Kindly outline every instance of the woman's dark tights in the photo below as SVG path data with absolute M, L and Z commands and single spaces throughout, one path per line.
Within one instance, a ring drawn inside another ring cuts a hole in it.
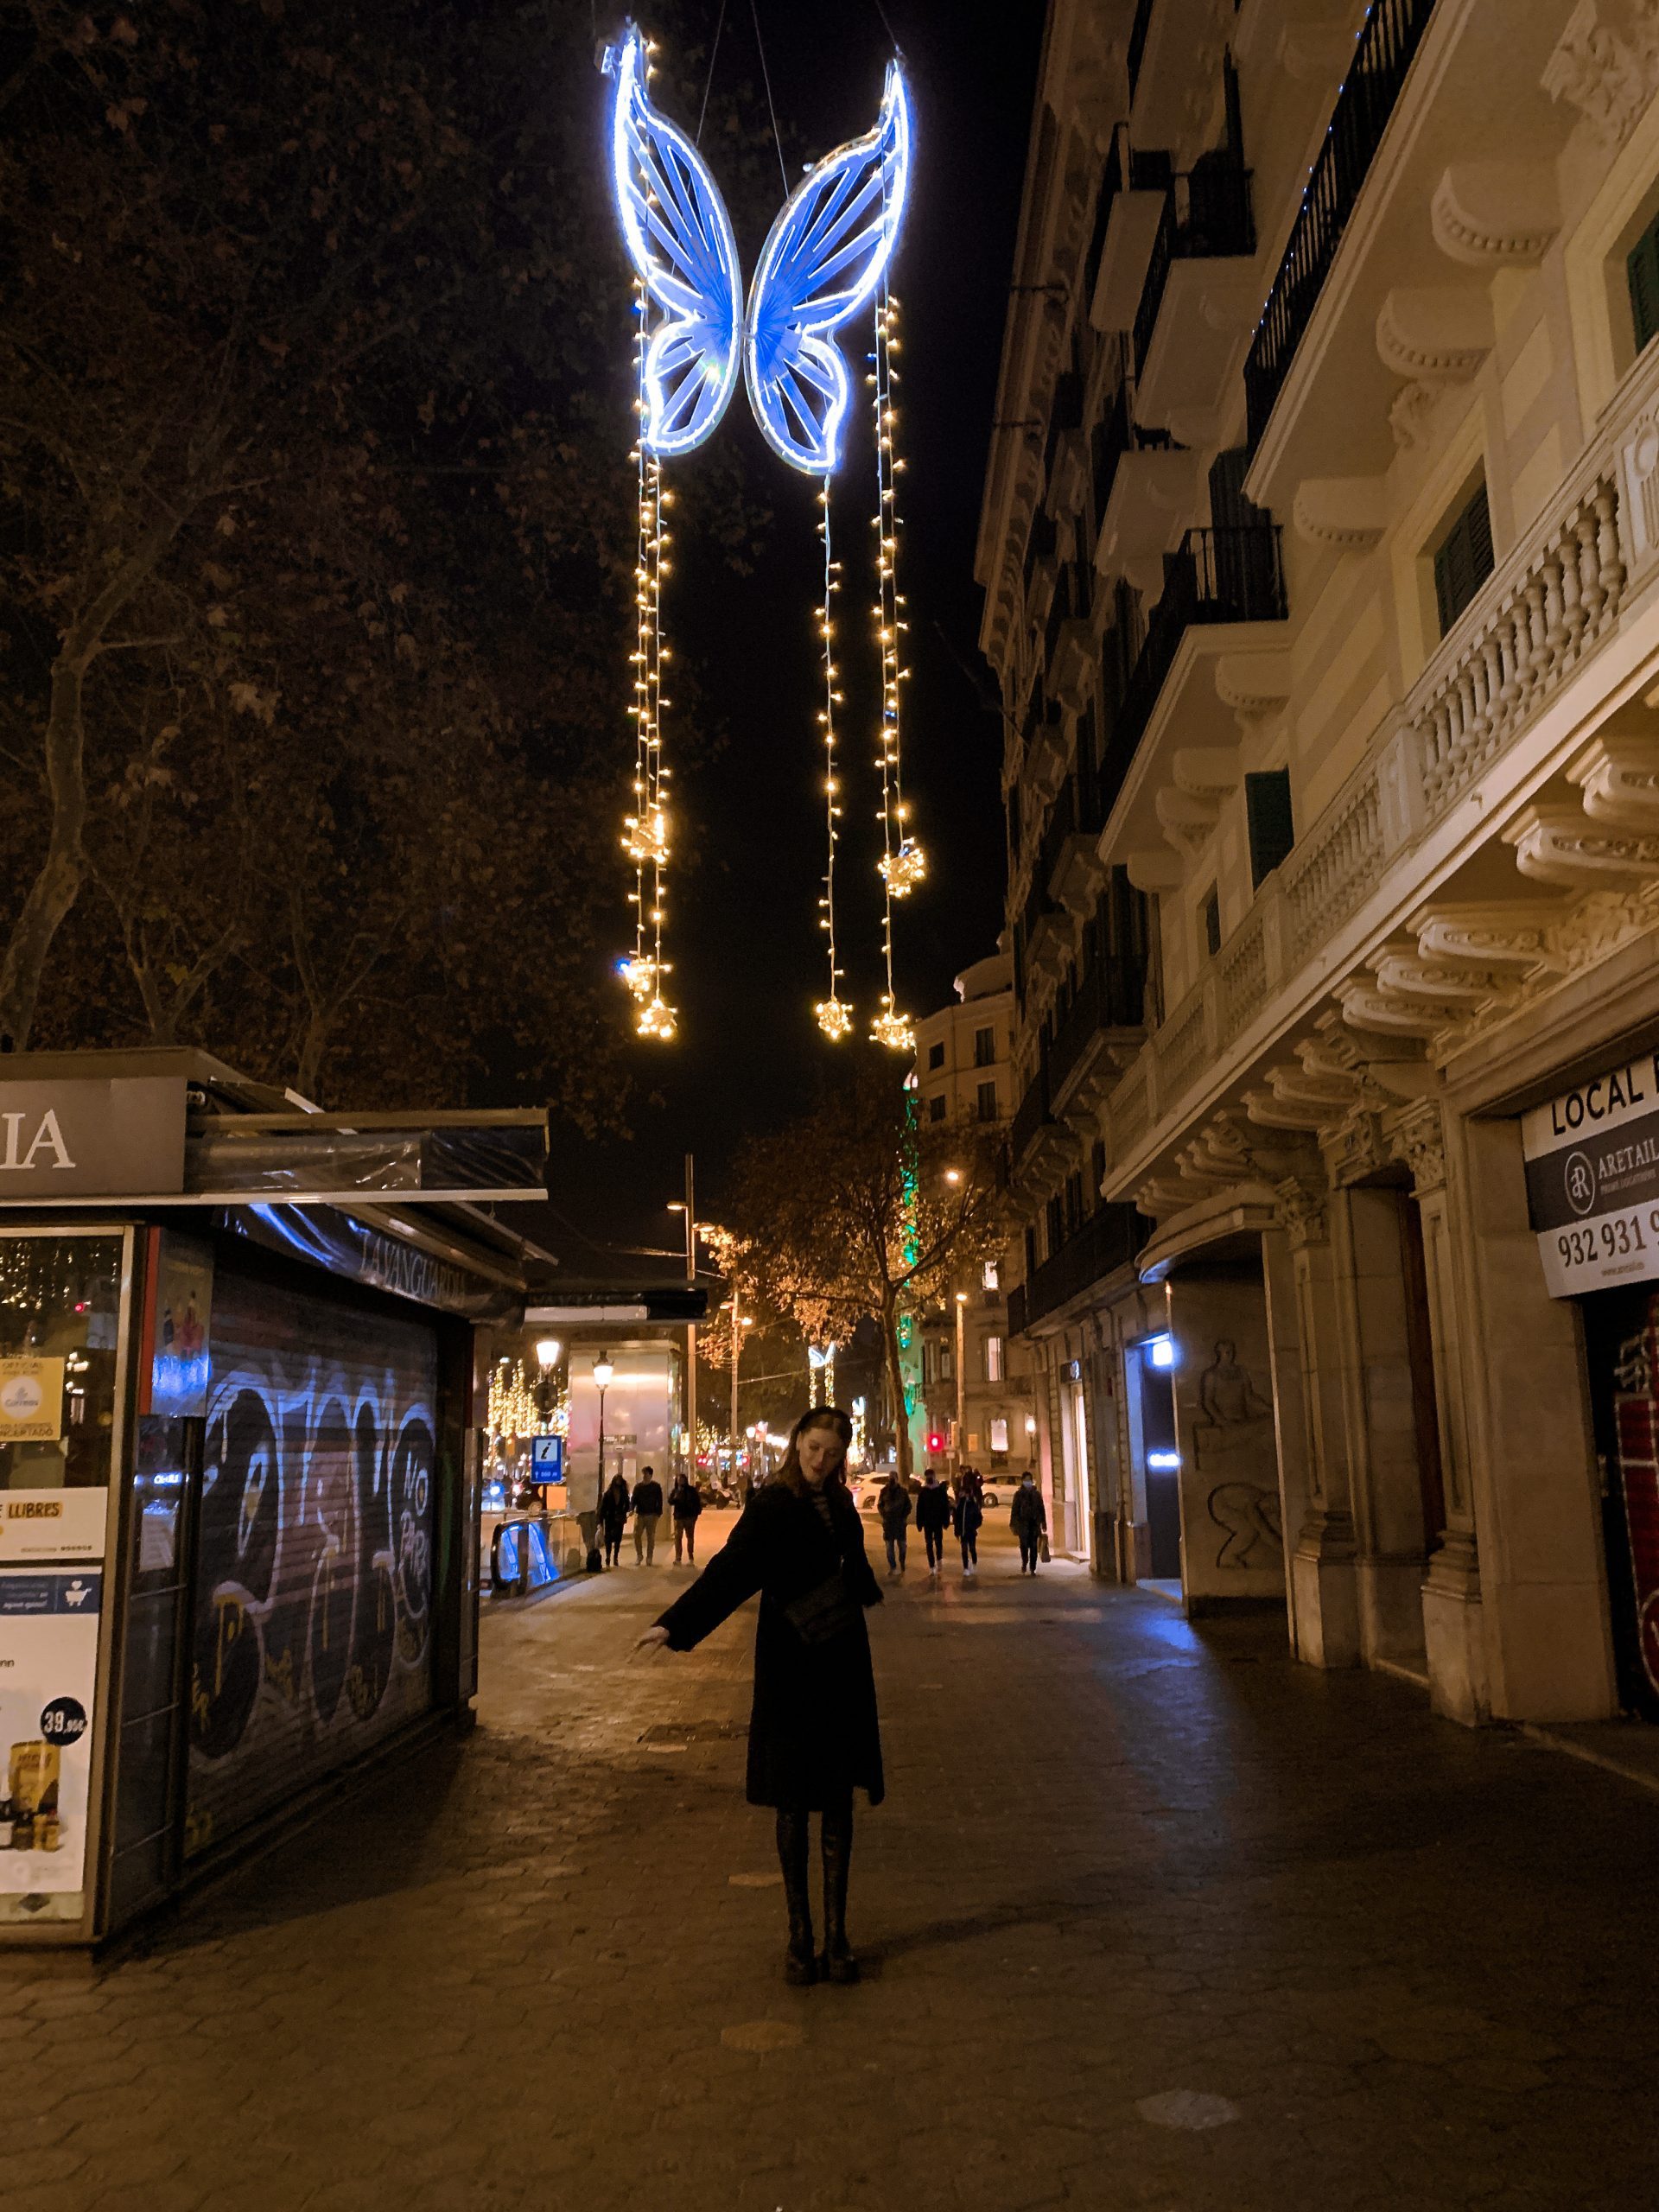
M 850 1958 L 846 1932 L 847 1897 L 853 1831 L 853 1808 L 850 1791 L 845 1800 L 821 1814 L 821 1851 L 823 1878 L 825 1955 L 831 1961 Z M 778 1808 L 776 1824 L 778 1852 L 784 1878 L 789 1920 L 791 1954 L 802 1962 L 812 1958 L 814 1947 L 809 1885 L 810 1813 L 804 1807 Z

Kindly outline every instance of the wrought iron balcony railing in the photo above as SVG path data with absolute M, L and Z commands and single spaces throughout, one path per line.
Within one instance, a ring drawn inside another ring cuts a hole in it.
M 1046 1061 L 1040 1063 L 1014 1114 L 1010 1129 L 1009 1156 L 1016 1170 L 1050 1116 L 1048 1077 Z
M 1174 175 L 1168 188 L 1134 323 L 1132 340 L 1136 373 L 1143 371 L 1173 263 L 1180 260 L 1254 255 L 1256 245 L 1249 171 L 1229 158 L 1206 156 L 1206 165 Z
M 1249 445 L 1257 447 L 1287 375 L 1431 16 L 1435 0 L 1373 0 L 1301 202 L 1283 260 L 1268 296 L 1244 371 Z
M 1283 619 L 1287 612 L 1278 524 L 1256 524 L 1233 527 L 1189 529 L 1178 552 L 1166 556 L 1164 590 L 1149 619 L 1144 642 L 1116 709 L 1102 770 L 1103 798 L 1108 810 L 1115 802 L 1188 626 L 1218 623 Z
M 1101 1205 L 1054 1255 L 1038 1267 L 1026 1283 L 1009 1294 L 1009 1326 L 1018 1334 L 1118 1268 L 1133 1264 L 1152 1226 L 1133 1205 L 1108 1203 Z
M 1120 957 L 1098 960 L 1081 981 L 1072 1002 L 1057 1030 L 1049 1050 L 1047 1065 L 1051 1089 L 1059 1090 L 1093 1038 L 1103 1030 L 1141 1027 L 1144 1011 L 1144 976 Z

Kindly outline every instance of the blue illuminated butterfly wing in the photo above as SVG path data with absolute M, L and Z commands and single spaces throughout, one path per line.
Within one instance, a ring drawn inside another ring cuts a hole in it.
M 772 225 L 753 283 L 747 321 L 745 365 L 752 403 L 765 436 L 783 459 L 806 473 L 821 475 L 835 469 L 849 395 L 849 372 L 831 334 L 873 296 L 893 251 L 905 207 L 910 164 L 911 124 L 908 99 L 901 72 L 889 65 L 880 119 L 873 132 L 842 147 L 810 169 Z
M 640 35 L 631 26 L 622 41 L 606 53 L 603 67 L 616 81 L 612 118 L 613 178 L 620 221 L 632 264 L 663 317 L 646 348 L 643 436 L 647 449 L 663 457 L 683 453 L 700 444 L 719 423 L 739 374 L 742 296 L 741 268 L 729 217 L 709 168 L 690 138 L 652 105 L 645 91 L 645 55 Z

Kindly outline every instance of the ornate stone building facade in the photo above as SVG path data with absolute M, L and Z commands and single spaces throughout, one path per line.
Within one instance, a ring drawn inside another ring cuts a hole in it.
M 1037 1358 L 1044 1478 L 1108 1574 L 1178 1586 L 1189 1608 L 1283 1593 L 1294 1649 L 1310 1663 L 1401 1672 L 1459 1718 L 1577 1719 L 1659 1707 L 1659 5 L 1636 0 L 1052 0 L 977 553 L 986 654 L 1001 685 L 1016 1017 L 1011 1180 L 1021 1264 L 1010 1319 Z M 1622 1142 L 1567 1149 L 1571 1130 L 1606 1125 Z

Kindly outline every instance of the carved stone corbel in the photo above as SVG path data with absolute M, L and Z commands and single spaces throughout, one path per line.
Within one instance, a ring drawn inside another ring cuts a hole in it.
M 1445 170 L 1429 203 L 1431 226 L 1437 245 L 1450 259 L 1466 266 L 1530 265 L 1540 260 L 1560 226 L 1560 212 L 1552 164 L 1536 161 L 1454 163 Z
M 1391 1153 L 1411 1173 L 1414 1194 L 1420 1198 L 1444 1187 L 1446 1181 L 1444 1132 L 1440 1106 L 1432 1099 L 1422 1099 L 1403 1108 L 1391 1120 L 1387 1134 Z
M 1296 532 L 1306 543 L 1337 552 L 1365 552 L 1379 543 L 1386 526 L 1385 481 L 1382 477 L 1306 478 L 1298 486 L 1292 502 L 1292 522 Z
M 1551 99 L 1577 108 L 1605 146 L 1614 150 L 1624 143 L 1650 99 L 1659 60 L 1659 39 L 1649 0 L 1638 0 L 1621 29 L 1604 22 L 1601 0 L 1579 0 L 1543 71 L 1540 84 Z
M 1293 1250 L 1325 1242 L 1328 1236 L 1327 1208 L 1331 1190 L 1322 1177 L 1294 1174 L 1274 1185 L 1275 1206 Z
M 1503 840 L 1515 849 L 1517 868 L 1529 878 L 1581 891 L 1613 889 L 1639 885 L 1659 877 L 1659 834 L 1643 836 L 1603 830 L 1592 823 L 1582 809 L 1565 804 L 1529 806 L 1502 831 Z
M 1623 832 L 1659 834 L 1659 740 L 1636 734 L 1611 734 L 1598 737 L 1567 772 L 1568 780 L 1581 788 L 1585 813 L 1594 822 Z

